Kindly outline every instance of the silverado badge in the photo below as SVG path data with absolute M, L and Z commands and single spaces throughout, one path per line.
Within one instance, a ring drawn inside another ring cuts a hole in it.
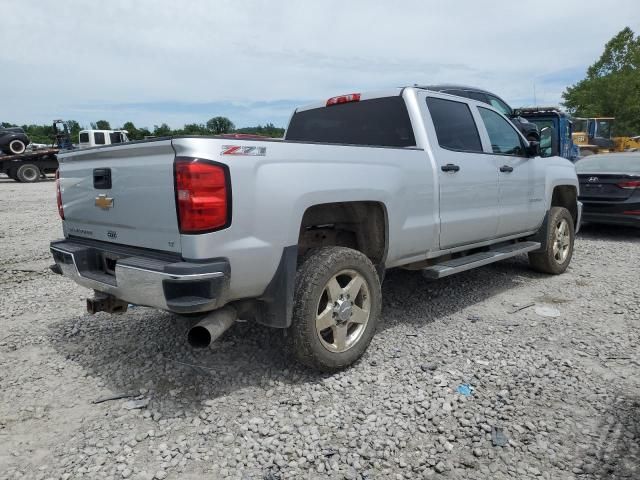
M 113 207 L 114 202 L 113 198 L 108 197 L 104 194 L 99 194 L 95 199 L 95 206 L 99 207 L 106 210 Z

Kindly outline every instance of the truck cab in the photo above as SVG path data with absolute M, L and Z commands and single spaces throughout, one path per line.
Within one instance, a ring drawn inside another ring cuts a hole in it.
M 580 153 L 578 147 L 574 144 L 573 139 L 574 123 L 569 115 L 555 107 L 536 107 L 534 108 L 521 108 L 517 110 L 518 115 L 536 125 L 540 131 L 540 145 L 542 157 L 559 156 L 570 160 L 574 163 L 579 157 Z
M 79 134 L 79 148 L 87 148 L 101 146 L 124 143 L 129 141 L 127 130 L 82 130 Z

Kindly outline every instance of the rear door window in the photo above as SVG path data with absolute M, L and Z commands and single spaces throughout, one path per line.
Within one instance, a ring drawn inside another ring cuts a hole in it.
M 98 145 L 104 145 L 105 143 L 105 134 L 102 132 L 94 132 L 94 136 L 95 144 Z
M 296 112 L 292 118 L 286 133 L 285 140 L 339 144 L 394 147 L 411 147 L 416 145 L 414 134 L 405 103 L 402 97 L 394 96 L 346 103 Z
M 85 132 L 81 133 L 80 132 L 79 139 L 80 143 L 89 143 L 89 133 Z
M 510 122 L 497 113 L 491 110 L 485 108 L 479 107 L 479 111 L 487 131 L 491 144 L 493 153 L 507 155 L 524 156 L 524 147 L 520 136 Z
M 427 97 L 426 102 L 434 124 L 439 145 L 443 148 L 451 150 L 469 152 L 483 152 L 480 137 L 473 116 L 469 107 L 466 103 L 432 97 Z

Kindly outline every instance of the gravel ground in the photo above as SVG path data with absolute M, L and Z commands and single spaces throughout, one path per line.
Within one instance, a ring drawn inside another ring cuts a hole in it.
M 640 314 L 640 231 L 588 226 L 580 233 L 571 267 L 563 276 L 547 277 L 528 270 L 525 256 L 431 283 L 416 272 L 392 271 L 384 283 L 383 325 L 363 359 L 354 367 L 333 376 L 314 374 L 291 363 L 282 348 L 282 332 L 239 323 L 208 351 L 192 351 L 185 342 L 186 321 L 140 306 L 121 316 L 86 315 L 83 300 L 90 292 L 48 271 L 48 242 L 61 236 L 52 181 L 22 185 L 3 178 L 0 182 L 0 460 L 0 478 L 135 478 L 338 479 L 342 478 L 551 479 L 640 478 L 640 439 L 639 330 Z M 123 393 L 135 396 L 93 404 L 97 398 Z M 461 383 L 474 387 L 470 397 L 456 391 Z

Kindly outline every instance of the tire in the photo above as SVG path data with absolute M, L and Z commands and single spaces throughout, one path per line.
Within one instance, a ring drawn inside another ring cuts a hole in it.
M 10 141 L 8 145 L 8 149 L 11 154 L 23 154 L 26 149 L 26 143 L 19 139 L 15 139 Z
M 327 372 L 338 371 L 356 362 L 366 350 L 377 329 L 380 320 L 381 302 L 381 289 L 378 273 L 369 259 L 359 251 L 343 247 L 323 247 L 310 254 L 299 267 L 296 276 L 293 316 L 290 331 L 292 353 L 299 362 L 311 368 Z
M 567 268 L 571 260 L 573 252 L 575 236 L 573 218 L 567 209 L 563 207 L 552 207 L 549 212 L 546 245 L 545 251 L 539 252 L 533 252 L 529 253 L 529 261 L 532 268 L 540 272 L 557 275 L 563 273 Z
M 39 169 L 36 165 L 32 164 L 24 164 L 19 167 L 16 174 L 17 180 L 24 183 L 31 183 L 38 182 L 40 179 L 41 173 Z

